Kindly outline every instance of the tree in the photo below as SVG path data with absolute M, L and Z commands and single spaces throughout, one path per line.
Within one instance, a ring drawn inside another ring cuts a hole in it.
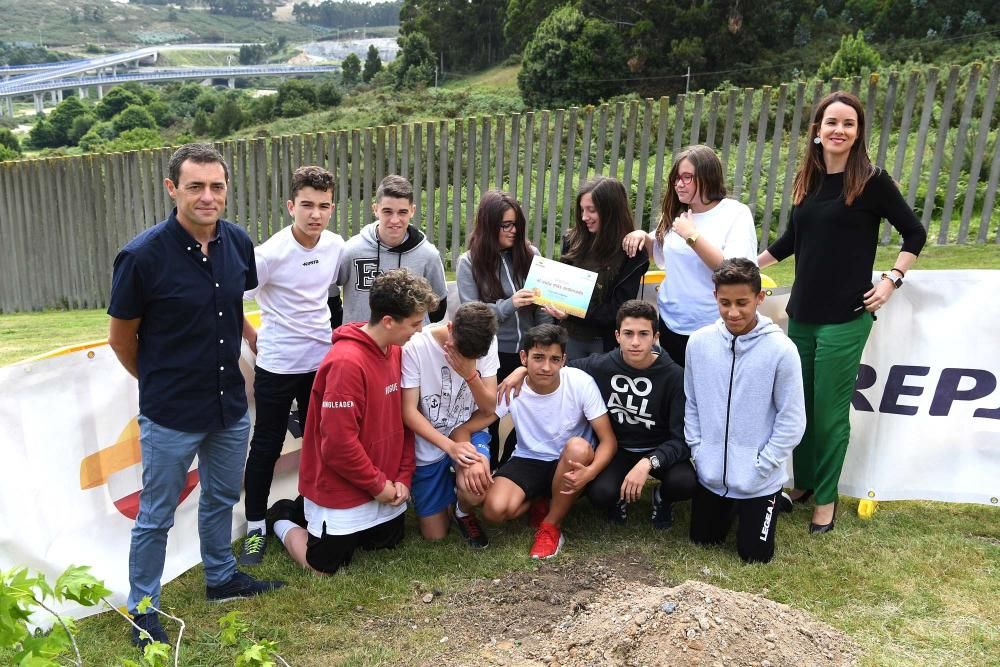
M 126 88 L 119 86 L 109 91 L 97 105 L 95 110 L 99 118 L 103 120 L 109 120 L 131 105 L 143 106 L 143 100 L 137 95 Z
M 515 52 L 520 52 L 533 35 L 535 30 L 546 17 L 567 0 L 509 0 L 506 12 L 503 28 L 504 35 L 511 49 Z
M 21 155 L 21 149 L 19 140 L 9 128 L 0 128 L 0 145 L 6 148 L 17 155 Z
M 63 144 L 54 128 L 47 119 L 41 117 L 32 129 L 29 134 L 28 142 L 30 146 L 37 149 L 61 146 Z
M 239 63 L 242 65 L 255 65 L 265 62 L 267 57 L 267 51 L 263 44 L 245 44 L 240 47 L 239 54 Z
M 396 60 L 396 88 L 412 88 L 422 85 L 430 85 L 434 80 L 436 69 L 434 55 L 431 50 L 429 40 L 423 33 L 415 32 L 398 39 L 401 48 Z
M 357 85 L 361 79 L 361 62 L 358 56 L 354 53 L 350 53 L 344 59 L 341 64 L 342 81 L 344 85 L 349 87 Z
M 67 137 L 69 143 L 72 145 L 78 144 L 80 140 L 98 121 L 97 117 L 93 114 L 88 112 L 75 118 Z
M 279 86 L 275 106 L 275 113 L 282 117 L 297 117 L 316 110 L 317 106 L 316 89 L 309 81 L 297 79 L 291 79 L 284 82 Z
M 623 88 L 623 80 L 627 73 L 625 52 L 620 38 L 613 25 L 603 20 L 586 18 L 578 9 L 568 5 L 558 9 L 545 19 L 525 48 L 522 69 L 518 76 L 518 84 L 527 107 L 559 107 L 582 103 L 595 103 L 619 93 Z
M 229 98 L 218 107 L 212 116 L 211 126 L 211 130 L 214 137 L 219 138 L 223 137 L 239 129 L 245 121 L 245 115 L 236 99 Z
M 49 115 L 48 120 L 52 127 L 54 134 L 53 140 L 58 141 L 57 145 L 64 145 L 71 143 L 70 136 L 74 121 L 78 117 L 88 113 L 88 109 L 78 97 L 72 96 L 66 98 L 60 103 L 55 108 Z
M 326 79 L 317 83 L 316 90 L 316 98 L 319 105 L 327 107 L 334 107 L 339 105 L 342 101 L 343 95 L 337 83 L 332 79 Z
M 209 130 L 209 120 L 207 112 L 203 109 L 198 109 L 194 116 L 191 129 L 192 133 L 199 136 L 207 134 Z
M 855 36 L 845 35 L 841 37 L 840 45 L 830 62 L 820 67 L 817 73 L 819 77 L 824 79 L 837 77 L 842 78 L 860 75 L 866 70 L 870 72 L 878 69 L 881 61 L 880 56 L 877 51 L 866 43 L 863 32 L 859 30 Z
M 141 127 L 122 132 L 119 136 L 106 144 L 105 149 L 112 152 L 120 152 L 132 150 L 138 150 L 150 148 L 155 148 L 163 145 L 163 141 L 158 131 L 154 128 L 147 128 Z
M 372 43 L 368 49 L 362 75 L 362 78 L 365 83 L 370 83 L 372 79 L 378 72 L 382 70 L 383 66 L 378 50 Z
M 112 119 L 112 123 L 116 131 L 120 134 L 133 129 L 142 128 L 155 129 L 157 126 L 155 118 L 152 115 L 145 107 L 137 105 L 130 105 Z
M 4 145 L 0 144 L 0 162 L 18 159 L 20 156 L 20 154 L 11 149 Z

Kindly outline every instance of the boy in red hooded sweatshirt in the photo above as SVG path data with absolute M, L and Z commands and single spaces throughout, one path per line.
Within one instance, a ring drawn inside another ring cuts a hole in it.
M 312 388 L 300 462 L 298 499 L 277 501 L 267 512 L 268 530 L 278 537 L 296 562 L 319 573 L 331 574 L 350 562 L 356 549 L 394 548 L 404 537 L 404 518 L 415 461 L 413 433 L 404 428 L 401 413 L 401 346 L 421 328 L 426 313 L 434 311 L 439 301 L 427 279 L 400 268 L 377 276 L 369 293 L 370 321 L 346 324 L 333 331 L 333 344 L 319 368 Z

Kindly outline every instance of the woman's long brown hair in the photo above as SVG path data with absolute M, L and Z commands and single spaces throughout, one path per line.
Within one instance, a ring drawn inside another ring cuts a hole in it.
M 622 183 L 615 178 L 598 176 L 585 182 L 581 187 L 576 199 L 576 224 L 567 234 L 568 247 L 561 259 L 568 263 L 575 263 L 584 257 L 602 257 L 609 260 L 621 251 L 622 240 L 626 234 L 634 230 L 634 223 L 626 191 Z M 593 202 L 601 221 L 597 235 L 591 233 L 582 221 L 581 202 L 582 196 L 589 193 Z
M 657 241 L 662 244 L 664 236 L 668 233 L 674 220 L 689 207 L 680 202 L 675 187 L 679 175 L 680 163 L 685 159 L 689 161 L 694 169 L 694 180 L 697 190 L 697 195 L 705 203 L 721 201 L 727 195 L 722 164 L 714 150 L 704 145 L 692 145 L 678 155 L 667 178 L 661 204 L 661 215 L 655 234 Z
M 823 176 L 827 173 L 821 144 L 815 143 L 826 110 L 831 104 L 839 102 L 854 109 L 858 119 L 857 134 L 845 167 L 843 193 L 846 203 L 849 207 L 863 191 L 869 179 L 876 173 L 867 152 L 865 113 L 860 100 L 850 92 L 838 91 L 825 96 L 817 106 L 810 126 L 803 158 L 793 183 L 793 202 L 797 205 L 818 186 Z
M 515 221 L 516 239 L 511 249 L 512 259 L 512 276 L 516 285 L 512 286 L 516 292 L 518 285 L 523 285 L 528 273 L 533 256 L 526 235 L 526 219 L 519 202 L 508 191 L 490 190 L 483 194 L 478 206 L 475 225 L 467 241 L 473 277 L 481 300 L 487 303 L 492 303 L 505 298 L 499 276 L 501 259 L 499 241 L 500 228 L 505 212 L 511 209 L 515 210 Z

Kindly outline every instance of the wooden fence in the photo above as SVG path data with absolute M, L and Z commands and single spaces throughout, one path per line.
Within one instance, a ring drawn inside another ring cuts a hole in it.
M 654 225 L 672 156 L 691 142 L 715 147 L 725 165 L 730 194 L 752 207 L 763 247 L 788 224 L 792 180 L 815 101 L 832 89 L 851 89 L 865 102 L 871 159 L 891 173 L 936 243 L 1000 243 L 994 211 L 1000 167 L 1000 140 L 994 111 L 1000 77 L 999 59 L 985 69 L 981 64 L 854 79 L 680 95 L 675 99 L 621 101 L 600 106 L 234 141 L 217 144 L 231 166 L 232 178 L 226 217 L 244 226 L 255 240 L 262 241 L 289 222 L 284 207 L 292 170 L 302 164 L 321 164 L 337 175 L 336 229 L 347 238 L 371 219 L 370 204 L 375 187 L 385 174 L 400 173 L 414 183 L 420 224 L 451 268 L 461 252 L 481 192 L 495 186 L 514 192 L 526 209 L 530 236 L 546 256 L 555 256 L 559 238 L 572 223 L 577 183 L 594 174 L 616 175 L 631 187 L 636 223 L 647 229 Z M 161 183 L 172 148 L 0 163 L 0 312 L 57 307 L 104 307 L 108 295 L 112 262 L 118 249 L 139 231 L 164 218 L 172 205 Z M 886 226 L 881 242 L 894 241 Z

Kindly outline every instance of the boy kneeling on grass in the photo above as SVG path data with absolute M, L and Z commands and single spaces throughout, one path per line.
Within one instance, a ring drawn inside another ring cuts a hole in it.
M 490 308 L 477 300 L 460 305 L 451 322 L 433 325 L 413 336 L 403 349 L 402 374 L 403 422 L 415 433 L 416 469 L 413 476 L 412 495 L 422 536 L 428 540 L 444 539 L 452 520 L 469 545 L 476 548 L 485 548 L 489 542 L 474 513 L 492 482 L 489 452 L 489 433 L 482 430 L 495 420 L 496 394 L 496 377 L 499 367 L 496 336 L 497 320 Z M 474 446 L 469 440 L 481 440 L 481 448 Z M 472 437 L 473 432 L 480 432 L 477 438 Z
M 617 444 L 604 401 L 594 380 L 582 370 L 564 367 L 567 333 L 561 326 L 542 324 L 529 329 L 522 342 L 521 362 L 527 369 L 526 384 L 518 396 L 497 406 L 496 415 L 502 417 L 509 412 L 513 421 L 518 443 L 510 460 L 494 474 L 494 483 L 485 496 L 483 515 L 489 521 L 497 523 L 511 520 L 531 510 L 530 524 L 537 529 L 534 544 L 530 552 L 531 558 L 550 558 L 557 555 L 564 541 L 560 526 L 575 500 L 585 488 L 608 464 L 615 455 Z
M 414 440 L 402 422 L 400 382 L 402 347 L 422 326 L 425 315 L 439 304 L 428 280 L 401 268 L 379 275 L 372 284 L 369 297 L 371 316 L 367 323 L 357 322 L 340 326 L 333 332 L 333 344 L 320 366 L 313 385 L 304 432 L 299 475 L 299 498 L 277 501 L 267 512 L 268 532 L 277 536 L 297 563 L 315 571 L 329 575 L 351 562 L 355 549 L 393 548 L 404 538 L 404 517 L 414 469 Z
M 692 502 L 690 539 L 697 544 L 724 544 L 734 515 L 738 519 L 737 552 L 745 562 L 769 562 L 774 556 L 777 519 L 776 501 L 788 477 L 784 465 L 804 433 L 806 424 L 801 366 L 795 346 L 776 324 L 756 310 L 764 298 L 758 266 L 746 258 L 726 259 L 712 275 L 721 319 L 693 333 L 687 346 L 685 372 L 685 433 L 699 481 Z

